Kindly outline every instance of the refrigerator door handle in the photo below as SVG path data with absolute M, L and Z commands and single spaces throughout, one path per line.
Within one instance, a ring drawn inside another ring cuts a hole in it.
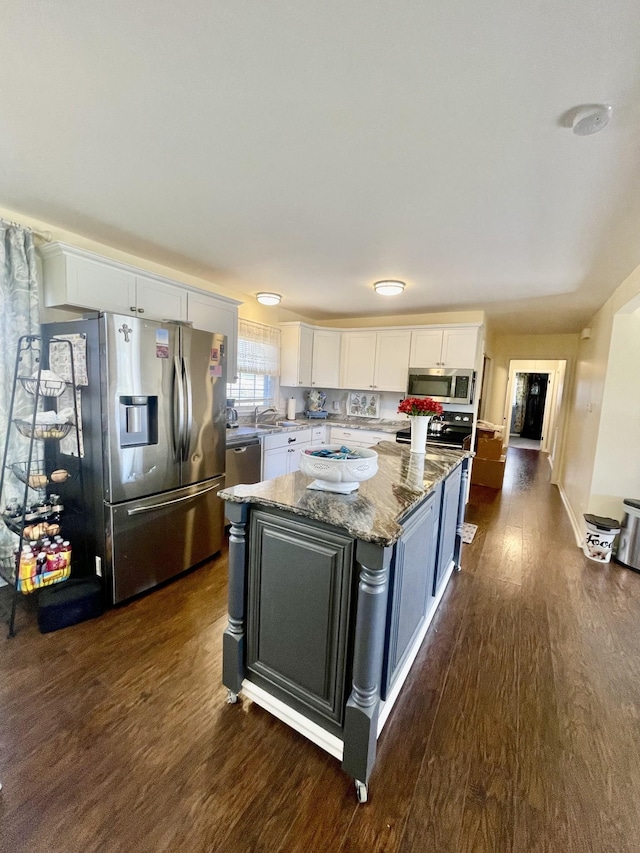
M 192 387 L 189 358 L 182 357 L 185 388 L 186 417 L 183 441 L 183 451 L 182 458 L 184 462 L 188 461 L 189 457 L 193 420 L 193 402 Z
M 147 506 L 135 507 L 127 510 L 127 514 L 130 516 L 152 511 L 199 497 L 202 495 L 215 490 L 219 491 L 222 487 L 220 483 L 208 487 L 192 494 Z
M 173 398 L 174 409 L 173 414 L 173 436 L 172 434 L 174 452 L 177 460 L 180 461 L 183 456 L 183 441 L 185 414 L 184 409 L 184 388 L 180 360 L 178 356 L 174 356 L 174 375 Z M 177 424 L 176 421 L 176 407 L 177 409 Z

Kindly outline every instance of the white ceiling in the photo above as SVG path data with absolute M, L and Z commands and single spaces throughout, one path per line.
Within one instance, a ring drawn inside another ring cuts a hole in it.
M 578 330 L 640 260 L 640 0 L 538 0 L 533 2 L 457 0 L 268 0 L 192 0 L 179 6 L 174 0 L 39 0 L 24 0 L 3 7 L 0 43 L 3 71 L 0 123 L 0 204 L 121 248 L 248 293 L 270 288 L 283 293 L 286 308 L 317 318 L 484 308 L 503 331 L 553 332 Z M 615 114 L 609 127 L 597 136 L 578 138 L 566 126 L 566 113 L 577 103 L 612 102 Z M 370 283 L 382 277 L 402 278 L 409 284 L 402 297 L 386 300 L 373 294 Z

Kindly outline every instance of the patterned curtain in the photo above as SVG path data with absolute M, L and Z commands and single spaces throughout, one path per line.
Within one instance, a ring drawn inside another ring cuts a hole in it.
M 5 446 L 18 340 L 20 336 L 39 333 L 38 316 L 38 290 L 36 274 L 36 258 L 33 236 L 30 230 L 0 220 L 0 453 L 4 452 Z M 11 429 L 7 464 L 25 460 L 28 452 L 28 440 L 21 436 L 16 429 Z M 10 472 L 5 470 L 3 494 L 0 498 L 3 509 L 8 500 L 15 499 L 22 503 L 24 487 Z M 19 386 L 14 407 L 15 417 L 30 417 L 33 411 L 33 399 Z M 0 558 L 6 558 L 12 555 L 16 538 L 0 522 Z M 30 373 L 37 368 L 35 364 L 24 365 L 25 372 Z

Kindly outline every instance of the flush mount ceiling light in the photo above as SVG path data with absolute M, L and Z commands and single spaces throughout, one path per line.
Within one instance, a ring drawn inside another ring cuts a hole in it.
M 276 305 L 280 303 L 282 298 L 280 294 L 275 293 L 271 292 L 259 292 L 256 296 L 257 301 L 263 305 L 272 306 Z
M 573 118 L 572 127 L 573 133 L 579 136 L 583 136 L 595 134 L 605 128 L 610 120 L 612 112 L 612 105 L 586 105 L 577 109 Z
M 374 283 L 373 286 L 375 292 L 381 295 L 388 296 L 397 295 L 403 292 L 405 286 L 404 282 L 397 280 L 382 280 Z

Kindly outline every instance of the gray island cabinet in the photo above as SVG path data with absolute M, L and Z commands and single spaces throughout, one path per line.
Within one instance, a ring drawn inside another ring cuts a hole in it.
M 367 800 L 367 784 L 375 762 L 377 740 L 405 681 L 454 568 L 460 569 L 461 533 L 470 457 L 464 452 L 434 448 L 423 454 L 411 454 L 408 447 L 386 441 L 377 445 L 379 472 L 350 496 L 306 489 L 312 479 L 298 472 L 253 485 L 239 485 L 220 492 L 231 525 L 229 556 L 229 622 L 223 638 L 223 682 L 233 703 L 241 692 L 342 761 L 342 768 L 354 778 L 359 802 Z

